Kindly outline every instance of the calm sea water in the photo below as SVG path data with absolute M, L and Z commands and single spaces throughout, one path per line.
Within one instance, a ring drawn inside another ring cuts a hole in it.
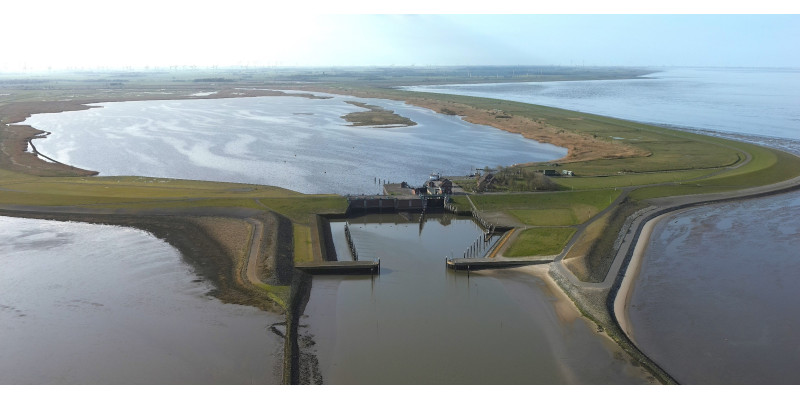
M 311 99 L 296 97 L 270 97 L 103 103 L 100 108 L 73 112 L 34 115 L 23 123 L 53 133 L 49 138 L 34 141 L 39 151 L 61 162 L 96 171 L 104 175 L 132 175 L 252 183 L 278 186 L 306 193 L 369 194 L 382 193 L 382 185 L 376 184 L 377 180 L 396 182 L 422 183 L 432 171 L 447 175 L 466 175 L 476 168 L 557 159 L 566 155 L 566 149 L 540 143 L 490 127 L 470 124 L 454 116 L 448 116 L 395 101 L 334 96 L 329 99 Z M 417 126 L 388 128 L 350 127 L 340 116 L 366 110 L 344 102 L 357 100 L 389 109 L 416 122 Z
M 419 86 L 405 88 L 409 90 L 467 95 L 503 99 L 567 109 L 648 123 L 729 133 L 770 136 L 800 140 L 800 69 L 675 68 L 647 75 L 637 79 L 527 83 Z

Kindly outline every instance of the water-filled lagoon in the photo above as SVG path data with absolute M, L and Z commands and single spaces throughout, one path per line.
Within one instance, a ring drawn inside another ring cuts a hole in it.
M 432 171 L 447 175 L 467 175 L 476 168 L 557 159 L 566 155 L 566 149 L 541 143 L 490 127 L 468 123 L 456 116 L 450 116 L 395 101 L 337 96 L 316 99 L 283 96 L 225 99 L 201 99 L 104 103 L 90 110 L 34 115 L 23 123 L 53 133 L 48 138 L 33 141 L 40 152 L 63 163 L 99 172 L 103 175 L 133 175 L 264 184 L 278 186 L 305 193 L 368 194 L 383 193 L 377 180 L 421 184 Z M 366 110 L 347 103 L 350 99 L 384 107 L 412 120 L 418 125 L 407 127 L 351 127 L 341 116 Z

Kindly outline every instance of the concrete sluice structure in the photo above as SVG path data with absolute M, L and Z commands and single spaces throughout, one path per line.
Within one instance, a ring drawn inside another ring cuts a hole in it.
M 379 212 L 422 211 L 434 208 L 444 208 L 448 197 L 447 195 L 422 195 L 418 196 L 404 196 L 400 197 L 392 196 L 351 196 L 347 198 L 349 204 L 347 212 Z

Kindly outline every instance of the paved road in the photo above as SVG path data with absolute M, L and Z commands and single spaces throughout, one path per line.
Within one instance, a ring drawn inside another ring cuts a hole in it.
M 259 220 L 252 218 L 246 218 L 245 221 L 249 223 L 253 228 L 250 240 L 250 245 L 248 249 L 248 253 L 245 259 L 245 275 L 251 284 L 261 284 L 263 283 L 257 275 L 258 261 L 260 253 L 260 248 L 264 233 L 264 224 Z

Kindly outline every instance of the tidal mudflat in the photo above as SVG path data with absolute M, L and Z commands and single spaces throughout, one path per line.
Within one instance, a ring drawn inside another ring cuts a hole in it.
M 381 258 L 381 273 L 374 277 L 336 277 L 314 276 L 310 299 L 301 320 L 309 346 L 303 350 L 316 360 L 324 384 L 557 384 L 561 383 L 608 384 L 650 383 L 652 378 L 607 337 L 596 332 L 596 326 L 580 316 L 572 303 L 546 277 L 547 265 L 468 273 L 454 272 L 445 268 L 445 257 L 459 255 L 484 232 L 471 219 L 431 214 L 420 224 L 418 214 L 383 215 L 349 219 L 350 231 L 360 259 Z M 334 238 L 343 236 L 343 220 L 332 225 Z M 337 254 L 349 252 L 343 240 L 337 240 Z
M 688 210 L 666 217 L 655 226 L 634 287 L 628 310 L 633 337 L 639 348 L 681 383 L 692 384 L 796 384 L 800 358 L 800 321 L 796 291 L 800 284 L 800 229 L 794 221 L 800 219 L 800 199 L 795 192 L 782 195 Z
M 283 340 L 268 328 L 283 321 L 283 317 L 250 307 L 222 303 L 209 295 L 210 285 L 199 280 L 190 266 L 183 262 L 177 250 L 144 231 L 113 226 L 0 217 L 0 335 L 3 345 L 0 355 L 0 384 L 273 384 L 281 382 L 280 368 L 283 355 Z
M 37 114 L 22 123 L 52 133 L 48 138 L 33 141 L 40 152 L 63 163 L 99 172 L 103 175 L 132 175 L 252 183 L 278 186 L 305 193 L 370 194 L 382 193 L 378 180 L 417 183 L 433 172 L 449 175 L 466 175 L 476 168 L 557 159 L 566 155 L 566 149 L 526 139 L 521 136 L 485 126 L 471 124 L 456 116 L 445 115 L 396 101 L 338 96 L 323 97 L 318 99 L 282 96 L 212 99 L 142 101 L 98 104 L 98 108 L 54 114 Z M 365 110 L 346 101 L 358 101 L 390 110 L 415 122 L 416 126 L 380 127 L 350 126 L 341 116 Z

